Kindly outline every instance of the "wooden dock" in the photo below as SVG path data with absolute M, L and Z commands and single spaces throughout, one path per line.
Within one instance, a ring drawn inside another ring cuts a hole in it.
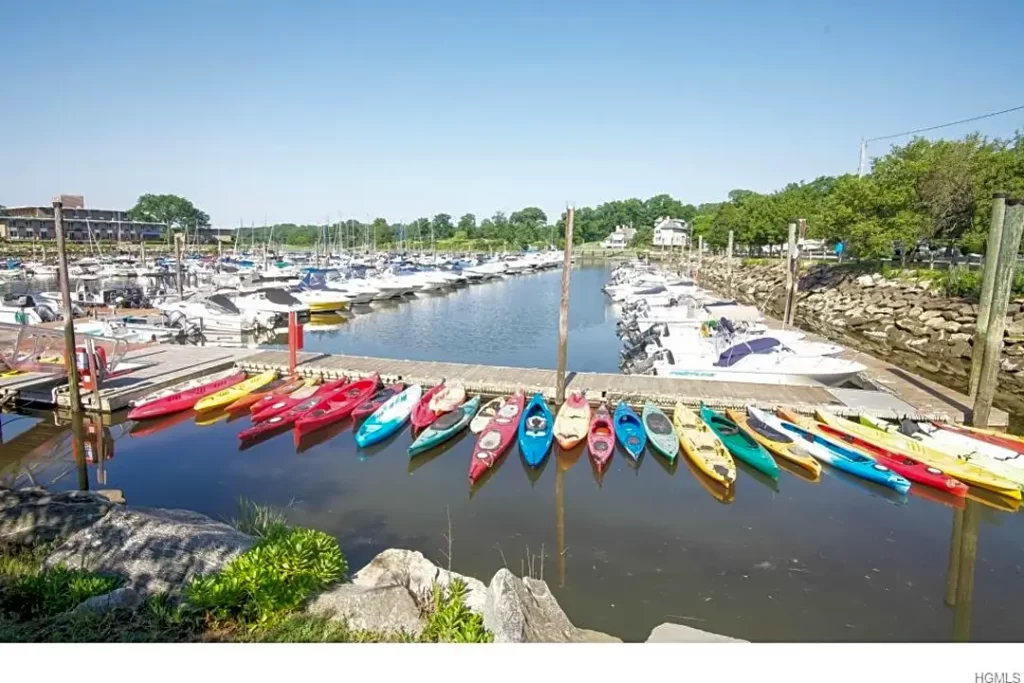
M 82 390 L 81 399 L 84 409 L 93 412 L 110 413 L 128 407 L 132 401 L 154 391 L 185 381 L 232 367 L 240 359 L 254 352 L 250 349 L 240 349 L 171 345 L 157 345 L 129 352 L 122 363 L 136 368 L 129 374 L 104 381 L 98 393 L 92 391 Z M 56 407 L 68 408 L 70 404 L 67 386 L 63 384 L 53 391 Z
M 753 404 L 766 408 L 780 407 L 805 413 L 821 408 L 846 416 L 866 413 L 879 417 L 908 417 L 962 422 L 963 414 L 955 405 L 936 401 L 913 403 L 915 396 L 906 397 L 892 391 L 838 389 L 808 386 L 788 386 L 630 375 L 590 373 L 568 373 L 567 391 L 585 391 L 592 401 L 605 400 L 612 403 L 623 400 L 636 406 L 648 400 L 669 408 L 678 400 L 689 406 L 704 404 L 717 409 L 740 408 Z M 443 379 L 462 383 L 471 394 L 502 395 L 521 389 L 528 393 L 539 392 L 549 399 L 555 395 L 555 371 L 551 370 L 438 362 L 429 362 L 331 354 L 300 354 L 298 372 L 304 375 L 336 378 L 344 376 L 356 378 L 377 374 L 385 381 L 434 386 Z M 287 351 L 265 350 L 238 359 L 238 365 L 248 371 L 287 370 L 288 356 Z

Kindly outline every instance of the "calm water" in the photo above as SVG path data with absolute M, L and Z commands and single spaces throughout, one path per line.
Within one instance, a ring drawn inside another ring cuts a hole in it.
M 954 508 L 913 495 L 905 498 L 832 472 L 815 484 L 784 471 L 776 485 L 744 468 L 732 502 L 723 503 L 706 491 L 683 460 L 675 469 L 648 452 L 637 469 L 617 455 L 600 486 L 582 449 L 554 454 L 539 472 L 529 472 L 513 451 L 491 478 L 470 496 L 465 480 L 472 446 L 471 435 L 410 462 L 405 452 L 411 440 L 408 430 L 365 452 L 354 447 L 350 421 L 298 447 L 287 434 L 240 452 L 236 435 L 245 420 L 199 426 L 186 414 L 143 435 L 126 423 L 99 431 L 113 457 L 80 473 L 70 455 L 70 440 L 54 429 L 57 448 L 42 447 L 35 460 L 12 460 L 17 434 L 53 421 L 4 414 L 4 446 L 0 447 L 0 482 L 27 483 L 26 467 L 39 483 L 74 489 L 85 476 L 91 488 L 121 488 L 131 504 L 195 509 L 220 519 L 231 519 L 238 496 L 288 508 L 290 520 L 336 534 L 355 570 L 388 546 L 414 547 L 442 565 L 450 517 L 455 570 L 487 580 L 500 567 L 544 576 L 574 623 L 632 640 L 643 639 L 657 623 L 672 621 L 752 640 L 1023 640 L 1024 624 L 1021 595 L 1024 540 L 1022 517 L 969 501 L 965 517 L 978 538 L 972 600 L 962 599 L 955 610 L 944 603 Z M 306 349 L 401 357 L 542 367 L 554 365 L 560 273 L 548 272 L 421 299 L 358 316 L 335 331 L 309 334 Z M 615 370 L 617 347 L 613 318 L 599 289 L 608 274 L 604 267 L 574 270 L 570 363 L 573 370 Z M 99 453 L 96 436 L 90 437 L 90 453 Z

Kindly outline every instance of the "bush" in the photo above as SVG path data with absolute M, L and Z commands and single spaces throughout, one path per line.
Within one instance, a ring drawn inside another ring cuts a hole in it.
M 420 639 L 424 642 L 474 643 L 493 642 L 493 635 L 484 629 L 482 617 L 468 609 L 465 603 L 465 598 L 468 588 L 465 582 L 460 579 L 453 579 L 446 590 L 435 582 L 426 619 L 426 624 Z
M 288 612 L 297 608 L 316 592 L 344 578 L 347 573 L 347 565 L 335 539 L 325 533 L 309 529 L 282 529 L 276 531 L 230 563 L 219 573 L 194 579 L 186 589 L 186 600 L 193 607 L 209 611 L 214 618 L 225 620 L 236 620 L 254 627 L 268 627 Z
M 120 578 L 96 574 L 81 570 L 75 570 L 61 566 L 31 574 L 24 574 L 9 581 L 0 592 L 0 613 L 11 615 L 18 619 L 29 619 L 52 616 L 70 610 L 86 599 L 107 593 L 119 587 L 123 582 Z
M 945 277 L 942 282 L 943 290 L 948 296 L 971 297 L 976 297 L 980 294 L 982 275 L 982 271 L 973 271 L 960 267 L 953 267 L 946 271 Z

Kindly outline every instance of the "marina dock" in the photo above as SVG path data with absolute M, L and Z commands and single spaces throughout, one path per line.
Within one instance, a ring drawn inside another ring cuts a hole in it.
M 863 413 L 879 417 L 910 417 L 963 423 L 970 401 L 966 396 L 863 353 L 847 352 L 869 368 L 863 374 L 872 387 L 859 389 L 728 382 L 635 375 L 571 372 L 566 377 L 566 392 L 585 391 L 591 401 L 625 402 L 638 406 L 648 401 L 670 408 L 678 400 L 689 406 L 707 405 L 715 409 L 740 408 L 753 404 L 763 408 L 784 408 L 807 414 L 822 408 L 847 417 Z M 134 369 L 128 374 L 107 380 L 98 391 L 82 391 L 83 406 L 89 412 L 112 413 L 128 407 L 132 401 L 158 389 L 235 366 L 250 372 L 273 370 L 288 372 L 288 351 L 169 345 L 156 345 L 129 352 L 122 363 Z M 555 396 L 556 374 L 553 370 L 301 352 L 298 357 L 297 373 L 306 376 L 361 378 L 377 373 L 383 381 L 434 386 L 443 380 L 462 383 L 470 393 L 501 396 L 522 388 L 526 393 L 541 392 L 548 400 Z M 69 407 L 67 388 L 63 379 L 38 372 L 0 378 L 0 404 Z M 1008 425 L 1008 414 L 994 409 L 991 424 L 1002 429 Z

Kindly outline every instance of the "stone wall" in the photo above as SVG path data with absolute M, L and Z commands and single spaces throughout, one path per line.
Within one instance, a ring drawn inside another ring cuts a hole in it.
M 795 322 L 798 326 L 841 344 L 869 353 L 966 393 L 969 376 L 978 304 L 970 300 L 945 296 L 932 280 L 913 276 L 912 271 L 893 278 L 833 264 L 818 264 L 805 267 L 801 274 Z M 784 312 L 785 261 L 775 261 L 743 264 L 738 258 L 734 263 L 732 295 L 742 303 L 755 305 L 772 317 L 781 318 Z M 1014 299 L 1008 309 L 996 405 L 1015 413 L 1024 413 L 1024 299 Z M 700 285 L 724 295 L 728 291 L 724 258 L 704 259 L 698 278 Z

